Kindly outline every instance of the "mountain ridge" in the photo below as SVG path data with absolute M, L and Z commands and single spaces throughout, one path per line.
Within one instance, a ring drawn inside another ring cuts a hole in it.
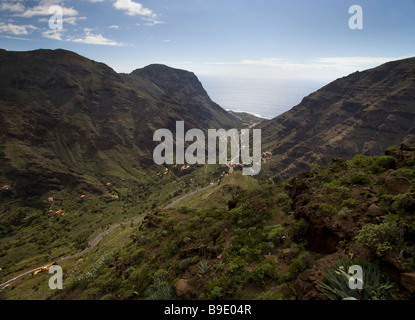
M 119 74 L 109 67 L 66 50 L 42 50 L 26 52 L 9 52 L 4 50 L 0 51 L 0 95 L 2 114 L 0 118 L 1 155 L 4 165 L 1 174 L 7 177 L 4 182 L 12 185 L 21 192 L 38 193 L 53 189 L 82 185 L 79 191 L 105 192 L 97 178 L 127 179 L 134 183 L 139 183 L 148 168 L 153 164 L 152 154 L 155 144 L 152 140 L 154 131 L 161 128 L 174 129 L 176 121 L 183 120 L 188 128 L 197 127 L 203 130 L 214 127 L 230 128 L 240 126 L 240 120 L 229 114 L 210 99 L 197 77 L 192 73 L 158 65 L 136 70 L 130 74 Z M 27 177 L 27 183 L 20 187 L 15 182 L 21 177 Z M 174 78 L 172 85 L 168 86 L 169 76 Z M 166 79 L 157 81 L 164 71 Z M 153 73 L 161 68 L 163 72 Z M 118 156 L 123 153 L 123 160 Z
M 259 127 L 263 133 L 263 149 L 272 151 L 274 155 L 269 164 L 271 171 L 278 171 L 274 176 L 275 181 L 281 181 L 301 171 L 308 169 L 311 163 L 327 164 L 334 158 L 339 157 L 350 158 L 354 155 L 360 153 L 371 155 L 381 154 L 389 145 L 397 145 L 404 141 L 413 142 L 413 128 L 415 124 L 414 99 L 415 101 L 415 58 L 410 58 L 384 64 L 375 68 L 360 72 L 356 72 L 348 76 L 335 80 L 303 99 L 301 103 L 285 113 L 271 120 L 263 122 Z

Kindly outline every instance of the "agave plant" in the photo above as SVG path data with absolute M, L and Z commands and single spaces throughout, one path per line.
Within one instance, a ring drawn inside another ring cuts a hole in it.
M 197 266 L 198 270 L 198 276 L 201 277 L 208 271 L 209 267 L 208 262 L 205 260 L 201 260 L 198 264 Z
M 352 276 L 345 270 L 349 270 L 349 267 L 357 264 L 349 260 L 341 260 L 331 268 L 326 271 L 323 278 L 323 282 L 319 283 L 319 286 L 327 297 L 332 300 L 373 300 L 384 299 L 388 297 L 394 287 L 394 285 L 388 281 L 387 277 L 383 274 L 381 272 L 377 266 L 372 264 L 365 264 L 361 266 L 363 271 L 362 288 L 361 290 L 355 289 L 349 285 L 349 280 Z
M 165 279 L 158 277 L 153 280 L 153 284 L 146 290 L 146 293 L 149 299 L 154 300 L 174 300 L 175 298 L 175 294 L 173 288 L 170 283 L 168 283 Z

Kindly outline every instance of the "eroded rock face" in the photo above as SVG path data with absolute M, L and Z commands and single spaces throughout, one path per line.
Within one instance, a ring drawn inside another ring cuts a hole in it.
M 306 237 L 308 240 L 308 246 L 307 244 L 308 249 L 314 252 L 326 254 L 332 253 L 336 251 L 337 246 L 339 242 L 339 236 L 334 232 L 330 229 L 324 226 L 323 227 L 315 226 L 310 225 L 307 232 Z
M 400 280 L 401 285 L 405 287 L 407 290 L 413 294 L 415 294 L 415 273 L 403 273 L 405 274 L 401 274 L 401 282 Z
M 388 178 L 385 182 L 386 192 L 389 194 L 395 195 L 402 194 L 409 192 L 412 186 L 412 185 L 408 179 L 400 177 L 395 177 L 391 178 Z
M 414 113 L 413 103 L 415 96 L 415 58 L 385 64 L 373 69 L 355 73 L 335 81 L 304 98 L 301 103 L 285 113 L 271 120 L 263 122 L 260 126 L 263 134 L 263 144 L 275 154 L 281 155 L 269 163 L 270 168 L 275 169 L 275 182 L 280 182 L 307 168 L 309 164 L 315 162 L 321 165 L 326 165 L 334 158 L 340 158 L 351 159 L 355 154 L 375 155 L 383 153 L 389 146 L 405 141 L 410 143 L 415 140 L 413 125 Z
M 102 187 L 101 175 L 103 171 L 114 172 L 112 181 L 119 181 L 121 167 L 131 185 L 139 183 L 141 170 L 153 166 L 152 151 L 156 145 L 152 139 L 155 130 L 163 127 L 174 131 L 176 119 L 185 121 L 186 126 L 206 130 L 212 128 L 237 128 L 241 121 L 228 113 L 210 99 L 199 80 L 193 73 L 160 65 L 152 65 L 128 74 L 118 74 L 109 67 L 65 50 L 38 50 L 27 52 L 11 52 L 0 50 L 0 140 L 1 180 L 16 186 L 15 191 L 23 196 L 41 195 L 49 190 L 76 189 L 80 192 L 105 194 L 106 188 Z
M 328 298 L 323 294 L 319 288 L 318 284 L 322 281 L 323 277 L 324 271 L 329 268 L 341 257 L 342 253 L 338 252 L 330 255 L 328 255 L 321 259 L 310 269 L 308 269 L 301 273 L 296 280 L 293 286 L 293 290 L 298 300 L 327 300 Z

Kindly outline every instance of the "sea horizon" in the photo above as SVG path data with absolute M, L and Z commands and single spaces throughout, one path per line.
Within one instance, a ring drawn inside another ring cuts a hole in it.
M 300 103 L 303 98 L 314 92 L 324 86 L 326 82 L 314 80 L 295 79 L 267 79 L 241 78 L 221 76 L 198 76 L 203 86 L 212 100 L 227 111 L 242 112 L 248 113 L 266 119 L 271 119 L 289 110 Z

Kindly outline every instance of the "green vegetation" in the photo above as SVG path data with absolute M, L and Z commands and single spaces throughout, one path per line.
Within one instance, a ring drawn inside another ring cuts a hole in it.
M 362 228 L 356 238 L 357 243 L 375 251 L 378 256 L 385 254 L 386 252 L 394 247 L 399 248 L 403 243 L 403 239 L 404 231 L 403 227 L 399 225 L 395 220 L 391 222 L 387 222 L 377 225 L 367 225 Z
M 353 89 L 347 79 L 347 94 L 331 100 L 333 84 L 308 97 L 297 107 L 280 118 L 258 125 L 264 134 L 263 153 L 261 173 L 254 177 L 243 176 L 239 166 L 230 175 L 227 165 L 155 166 L 151 156 L 156 143 L 149 139 L 158 128 L 174 129 L 175 118 L 183 120 L 188 128 L 242 128 L 262 120 L 246 114 L 233 116 L 213 103 L 193 73 L 154 65 L 126 74 L 118 74 L 108 67 L 63 50 L 10 53 L 3 50 L 0 54 L 2 58 L 0 136 L 0 183 L 0 283 L 36 266 L 45 265 L 84 250 L 92 239 L 111 227 L 141 216 L 143 220 L 139 224 L 126 223 L 104 236 L 97 246 L 82 255 L 62 262 L 65 274 L 64 290 L 54 292 L 48 289 L 46 270 L 39 270 L 4 289 L 0 294 L 0 299 L 297 299 L 349 299 L 413 298 L 413 288 L 404 282 L 391 284 L 381 269 L 395 276 L 415 271 L 415 149 L 405 145 L 389 148 L 385 155 L 376 156 L 356 155 L 350 160 L 337 158 L 327 165 L 333 155 L 348 156 L 358 148 L 368 154 L 378 154 L 385 144 L 395 143 L 413 129 L 413 107 L 408 97 L 413 87 L 412 68 L 401 68 L 400 78 L 410 80 L 396 80 L 383 100 L 372 94 L 377 91 L 360 72 L 353 75 Z M 364 273 L 364 290 L 351 292 L 347 285 L 348 268 L 352 263 L 362 266 Z M 405 91 L 405 95 L 391 115 L 389 101 L 398 101 Z M 377 125 L 367 126 L 367 119 L 374 119 Z M 333 85 L 341 89 L 343 79 Z M 385 136 L 385 132 L 397 132 L 394 136 Z M 293 175 L 309 167 L 311 171 Z M 393 288 L 400 289 L 395 297 Z
M 388 252 L 393 252 L 402 264 L 402 272 L 412 272 L 415 268 L 413 256 L 415 227 L 412 221 L 414 198 L 413 191 L 399 194 L 389 194 L 386 180 L 406 168 L 388 158 L 359 156 L 341 165 L 334 163 L 327 167 L 316 168 L 312 175 L 303 175 L 278 186 L 243 175 L 237 171 L 221 179 L 220 183 L 185 198 L 175 207 L 165 210 L 157 208 L 147 214 L 139 226 L 129 225 L 103 240 L 99 247 L 86 255 L 84 262 L 68 261 L 73 271 L 65 280 L 67 285 L 63 291 L 53 296 L 29 278 L 27 283 L 36 289 L 31 296 L 65 299 L 69 298 L 86 299 L 206 299 L 264 299 L 277 300 L 294 298 L 293 286 L 298 291 L 298 279 L 305 272 L 310 272 L 319 263 L 341 248 L 344 257 L 353 256 L 356 245 L 374 255 L 372 259 L 353 261 L 363 267 L 366 273 L 364 292 L 348 291 L 345 281 L 350 260 L 327 267 L 316 295 L 323 293 L 331 299 L 380 299 L 393 298 L 392 285 L 377 266 Z M 171 181 L 165 180 L 152 186 L 163 188 L 164 203 L 172 201 L 180 195 L 175 187 L 189 181 L 189 176 L 185 175 Z M 128 218 L 123 212 L 137 200 L 131 191 L 110 186 L 122 196 L 122 200 L 106 202 L 105 213 L 113 205 L 114 211 L 122 204 L 124 209 L 117 213 Z M 190 175 L 201 181 L 209 179 L 221 172 L 213 168 L 196 167 Z M 73 241 L 74 251 L 83 249 L 92 235 L 86 232 L 77 234 Z M 372 169 L 380 164 L 388 167 L 388 163 L 396 164 L 397 168 L 386 171 Z M 2 293 L 6 298 L 19 297 L 19 288 Z M 186 283 L 179 293 L 173 286 L 181 279 L 186 279 Z M 88 206 L 93 199 L 77 200 L 74 206 Z M 4 246 L 0 252 L 3 257 L 9 257 L 12 247 Z M 366 215 L 366 211 L 374 205 L 378 208 L 374 211 L 375 216 Z M 151 200 L 158 193 L 144 187 Z M 300 185 L 302 191 L 290 198 L 291 189 L 298 190 Z M 99 201 L 95 201 L 95 215 L 100 215 Z

